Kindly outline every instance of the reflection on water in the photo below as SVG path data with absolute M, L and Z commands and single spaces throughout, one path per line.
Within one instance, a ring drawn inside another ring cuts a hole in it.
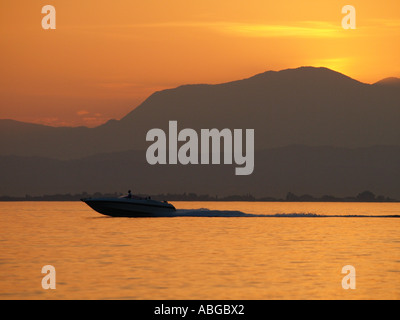
M 335 203 L 175 202 L 180 218 L 112 218 L 100 215 L 81 202 L 2 202 L 0 206 L 0 299 L 233 299 L 400 299 L 400 219 L 359 217 L 364 216 L 384 217 L 400 215 L 400 203 Z M 53 265 L 56 269 L 56 290 L 43 290 L 41 286 L 42 277 L 41 270 L 44 265 Z M 341 285 L 344 275 L 341 271 L 344 265 L 353 265 L 356 270 L 356 290 L 344 290 Z M 224 214 L 232 214 L 233 218 L 217 217 Z

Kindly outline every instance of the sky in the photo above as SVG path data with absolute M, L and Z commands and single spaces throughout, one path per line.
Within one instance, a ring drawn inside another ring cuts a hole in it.
M 12 119 L 55 126 L 97 126 L 111 119 L 120 119 L 146 99 L 153 92 L 185 84 L 202 83 L 214 84 L 247 78 L 261 72 L 306 66 L 327 67 L 363 82 L 373 83 L 387 77 L 400 77 L 400 0 L 354 0 L 350 2 L 334 0 L 282 0 L 276 1 L 254 0 L 112 0 L 63 0 L 0 0 L 0 119 Z M 56 30 L 42 29 L 42 8 L 47 4 L 56 8 Z M 342 7 L 351 4 L 356 10 L 356 29 L 342 29 Z

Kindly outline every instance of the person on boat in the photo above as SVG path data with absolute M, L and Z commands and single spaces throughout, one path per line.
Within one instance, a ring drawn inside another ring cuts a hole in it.
M 132 195 L 131 190 L 128 190 L 128 194 L 126 198 L 132 198 Z

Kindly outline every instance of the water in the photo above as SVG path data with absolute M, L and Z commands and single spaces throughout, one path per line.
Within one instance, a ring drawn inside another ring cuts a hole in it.
M 400 216 L 400 203 L 302 203 L 254 202 L 175 202 L 178 218 L 112 218 L 100 215 L 81 202 L 1 202 L 0 207 L 0 299 L 400 299 L 400 219 L 392 216 Z M 56 270 L 56 290 L 43 290 L 41 284 L 44 275 L 40 272 L 44 265 L 53 265 Z M 356 290 L 343 290 L 341 268 L 350 264 L 356 268 Z

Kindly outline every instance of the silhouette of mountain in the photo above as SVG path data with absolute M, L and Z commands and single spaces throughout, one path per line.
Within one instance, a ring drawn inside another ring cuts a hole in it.
M 374 85 L 386 86 L 399 87 L 400 87 L 400 78 L 393 77 L 389 77 L 384 79 L 383 79 L 375 83 Z
M 399 145 L 400 133 L 398 126 L 400 118 L 400 91 L 384 81 L 373 85 L 362 83 L 337 72 L 324 68 L 303 67 L 276 72 L 270 71 L 245 79 L 216 85 L 186 85 L 154 93 L 140 105 L 120 120 L 112 120 L 96 128 L 58 128 L 25 123 L 9 120 L 0 120 L 0 155 L 34 156 L 61 159 L 76 159 L 96 154 L 134 150 L 144 150 L 150 145 L 145 140 L 146 132 L 153 128 L 160 128 L 168 132 L 168 120 L 178 120 L 178 129 L 189 128 L 199 130 L 203 128 L 230 128 L 255 129 L 255 142 L 257 150 L 281 147 L 296 144 L 312 146 L 363 147 L 378 145 Z
M 257 197 L 284 197 L 289 191 L 298 195 L 311 194 L 315 196 L 331 195 L 339 197 L 357 194 L 362 190 L 372 190 L 375 194 L 400 199 L 400 92 L 397 79 L 384 79 L 372 85 L 363 83 L 326 68 L 303 67 L 276 72 L 271 70 L 246 79 L 215 85 L 186 85 L 154 93 L 140 105 L 120 120 L 111 120 L 96 128 L 52 127 L 9 120 L 0 120 L 0 195 L 17 196 L 100 191 L 104 193 L 123 192 L 131 188 L 147 194 L 192 192 L 213 195 L 252 194 Z M 178 129 L 192 128 L 198 131 L 204 128 L 255 129 L 255 171 L 250 176 L 235 176 L 234 165 L 150 165 L 146 162 L 145 151 L 150 144 L 145 138 L 147 131 L 153 128 L 162 128 L 167 134 L 169 120 L 178 120 Z
M 123 192 L 131 188 L 134 192 L 148 194 L 193 192 L 201 195 L 206 194 L 223 196 L 235 194 L 251 194 L 257 197 L 269 196 L 283 199 L 289 191 L 299 195 L 310 194 L 319 197 L 325 195 L 340 197 L 357 194 L 363 190 L 372 190 L 377 196 L 383 195 L 400 200 L 400 146 L 379 146 L 364 148 L 312 147 L 306 146 L 288 146 L 257 151 L 255 155 L 255 172 L 249 176 L 234 176 L 234 165 L 160 165 L 152 166 L 147 163 L 143 151 L 137 150 L 104 154 L 66 161 L 36 157 L 0 156 L 0 195 L 16 196 L 75 193 L 85 191 L 89 193 L 100 192 L 106 193 Z

